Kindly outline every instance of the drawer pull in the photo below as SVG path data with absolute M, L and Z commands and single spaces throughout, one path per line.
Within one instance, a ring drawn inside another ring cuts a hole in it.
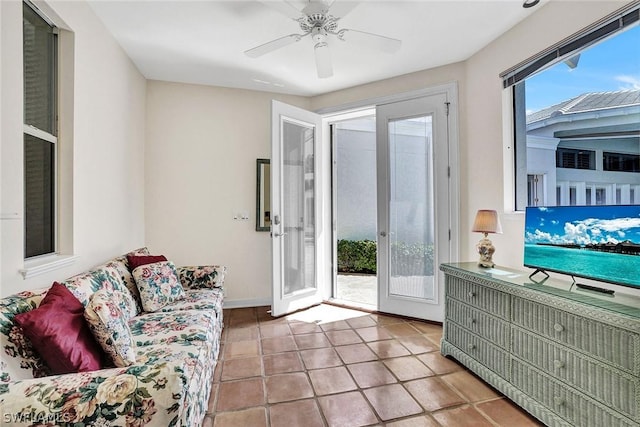
M 468 295 L 470 298 L 474 298 L 476 295 L 476 293 L 472 291 L 470 291 L 469 290 Z
M 477 323 L 477 320 L 472 318 L 471 320 L 471 324 L 474 325 L 478 324 Z
M 562 397 L 555 396 L 553 400 L 554 400 L 555 405 L 561 407 L 559 406 L 564 406 L 566 402 L 565 401 Z
M 472 343 L 468 344 L 468 347 L 467 345 L 468 350 L 474 350 L 476 349 L 476 345 L 474 344 L 470 344 Z
M 564 331 L 565 330 L 564 326 L 558 323 L 555 323 L 553 327 L 555 331 L 559 333 Z
M 553 364 L 554 364 L 555 369 L 561 369 L 565 367 L 565 363 L 563 361 L 559 360 L 554 360 Z

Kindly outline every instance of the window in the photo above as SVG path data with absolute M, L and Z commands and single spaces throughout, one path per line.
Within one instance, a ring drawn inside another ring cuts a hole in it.
M 25 227 L 25 259 L 55 252 L 56 234 L 56 159 L 57 127 L 57 29 L 29 4 L 23 3 L 24 117 L 24 173 Z
M 640 183 L 640 89 L 637 84 L 640 56 L 635 54 L 640 43 L 640 4 L 633 2 L 589 27 L 501 74 L 505 89 L 511 90 L 513 102 L 515 186 L 515 210 L 524 210 L 525 206 L 540 205 L 540 195 L 556 193 L 555 204 L 625 204 L 635 199 Z M 532 176 L 543 175 L 542 187 L 532 184 Z
M 571 149 L 558 148 L 556 152 L 556 167 L 561 168 L 584 169 L 595 169 L 595 152 Z
M 603 155 L 603 170 L 608 171 L 636 172 L 640 172 L 640 155 L 634 154 L 628 154 L 604 152 Z

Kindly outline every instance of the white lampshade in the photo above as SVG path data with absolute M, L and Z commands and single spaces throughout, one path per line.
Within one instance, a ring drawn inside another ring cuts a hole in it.
M 473 232 L 492 233 L 497 233 L 501 234 L 502 230 L 498 215 L 495 210 L 478 210 L 473 225 L 472 230 Z

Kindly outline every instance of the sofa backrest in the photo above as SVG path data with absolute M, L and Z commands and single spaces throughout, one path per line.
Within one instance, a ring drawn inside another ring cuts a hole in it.
M 16 325 L 13 318 L 16 314 L 29 311 L 38 307 L 50 287 L 31 291 L 26 291 L 4 298 L 0 300 L 0 383 L 5 382 L 44 376 L 49 374 L 48 370 L 23 334 L 21 328 Z M 114 289 L 131 294 L 135 303 L 126 315 L 130 318 L 140 313 L 141 309 L 139 293 L 128 266 L 127 255 L 149 255 L 148 249 L 143 247 L 111 260 L 88 271 L 73 276 L 59 283 L 67 287 L 84 306 L 88 304 L 93 293 L 100 289 Z
M 26 291 L 4 298 L 0 300 L 0 346 L 2 363 L 0 363 L 0 383 L 44 376 L 49 374 L 48 370 L 38 355 L 33 349 L 29 340 L 25 338 L 20 327 L 15 324 L 14 315 L 29 311 L 37 307 L 48 291 L 48 288 L 31 291 Z

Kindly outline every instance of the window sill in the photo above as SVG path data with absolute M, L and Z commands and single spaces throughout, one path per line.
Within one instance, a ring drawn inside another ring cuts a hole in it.
M 78 255 L 59 255 L 55 255 L 47 256 L 32 260 L 25 261 L 24 265 L 24 269 L 19 270 L 25 280 L 37 276 L 66 267 L 74 263 L 78 259 Z

